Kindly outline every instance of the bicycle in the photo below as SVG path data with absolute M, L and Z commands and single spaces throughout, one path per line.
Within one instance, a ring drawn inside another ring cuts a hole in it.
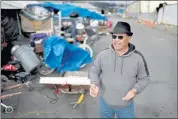
M 89 45 L 87 43 L 88 39 L 89 41 L 89 36 L 85 34 L 86 35 L 81 36 L 82 38 L 82 40 L 81 41 L 77 41 L 75 44 L 74 41 L 75 43 L 74 38 L 70 38 L 70 33 L 67 33 L 63 32 L 61 33 L 65 36 L 64 37 L 68 42 L 78 46 L 79 47 L 89 52 L 91 58 L 92 56 L 93 58 L 93 51 Z M 79 67 L 82 68 L 86 66 L 86 64 L 83 64 L 83 65 Z

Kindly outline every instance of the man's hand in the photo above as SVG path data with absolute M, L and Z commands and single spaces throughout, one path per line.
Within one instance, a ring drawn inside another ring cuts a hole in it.
M 91 84 L 90 87 L 90 94 L 92 97 L 96 97 L 97 96 L 99 91 L 99 87 L 97 85 L 93 84 Z
M 121 99 L 125 100 L 129 100 L 135 97 L 136 95 L 136 91 L 137 90 L 134 89 L 130 90 L 124 98 Z

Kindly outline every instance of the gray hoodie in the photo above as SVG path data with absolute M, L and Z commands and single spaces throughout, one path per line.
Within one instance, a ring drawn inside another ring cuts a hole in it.
M 105 103 L 114 108 L 123 108 L 129 105 L 129 103 L 133 100 L 126 101 L 122 100 L 123 96 L 124 98 L 128 92 L 132 89 L 136 89 L 137 93 L 138 94 L 142 92 L 147 86 L 150 80 L 150 77 L 146 62 L 142 54 L 136 50 L 134 45 L 130 43 L 128 52 L 121 56 L 118 55 L 113 48 L 112 45 L 108 48 L 100 52 L 97 56 L 89 73 L 89 77 L 91 81 L 91 83 L 93 83 L 99 86 L 100 90 L 100 95 L 105 102 Z

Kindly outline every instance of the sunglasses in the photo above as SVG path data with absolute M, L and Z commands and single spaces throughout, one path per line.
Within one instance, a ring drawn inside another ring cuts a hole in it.
M 121 36 L 112 35 L 112 38 L 115 39 L 117 38 L 121 40 L 125 37 Z

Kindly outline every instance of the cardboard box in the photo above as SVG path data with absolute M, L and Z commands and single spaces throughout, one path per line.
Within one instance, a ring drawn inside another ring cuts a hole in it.
M 42 53 L 43 52 L 43 48 L 41 43 L 39 44 L 35 44 L 35 52 L 38 53 Z

